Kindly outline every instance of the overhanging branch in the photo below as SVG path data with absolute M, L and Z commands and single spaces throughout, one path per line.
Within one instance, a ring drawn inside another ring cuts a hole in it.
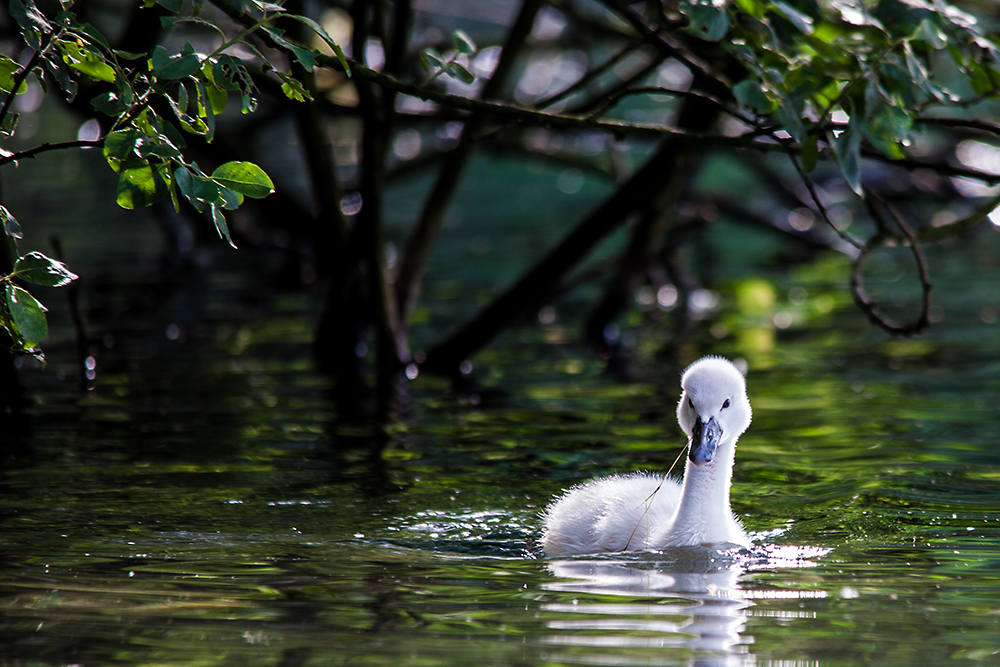
M 102 147 L 104 143 L 104 138 L 92 140 L 77 140 L 53 143 L 47 142 L 31 148 L 13 153 L 4 153 L 0 158 L 0 166 L 23 159 L 33 158 L 39 154 L 51 151 L 75 148 L 97 148 Z

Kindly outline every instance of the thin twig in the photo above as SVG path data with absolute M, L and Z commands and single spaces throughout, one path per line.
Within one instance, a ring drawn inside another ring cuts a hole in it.
M 673 42 L 669 35 L 648 23 L 646 18 L 636 9 L 624 0 L 603 0 L 603 4 L 617 13 L 629 23 L 645 38 L 662 53 L 677 60 L 688 69 L 699 84 L 707 84 L 712 87 L 719 86 L 726 90 L 732 90 L 732 84 L 727 78 L 711 70 L 709 66 L 694 55 Z
M 584 117 L 589 118 L 595 118 L 615 106 L 623 99 L 631 95 L 644 94 L 660 94 L 699 99 L 710 102 L 718 106 L 721 111 L 750 126 L 756 126 L 757 122 L 727 107 L 725 103 L 712 95 L 692 90 L 683 90 L 654 86 L 641 86 L 637 87 L 630 87 L 608 96 Z
M 648 515 L 648 503 L 659 491 L 664 483 L 687 449 L 690 443 L 683 446 L 668 470 L 660 481 L 656 488 L 642 503 L 645 508 L 643 517 L 638 521 L 624 547 L 623 551 L 627 551 L 636 532 L 643 521 Z
M 863 270 L 867 256 L 873 251 L 883 245 L 891 236 L 882 232 L 871 238 L 864 246 L 855 261 L 851 282 L 851 288 L 856 304 L 868 316 L 870 321 L 887 332 L 907 336 L 919 333 L 929 324 L 930 296 L 932 288 L 927 263 L 920 247 L 916 236 L 897 211 L 889 204 L 873 193 L 866 190 L 865 202 L 870 213 L 880 227 L 885 228 L 885 222 L 875 203 L 881 204 L 890 214 L 899 228 L 907 238 L 918 268 L 922 291 L 922 309 L 916 320 L 909 324 L 901 325 L 891 321 L 879 312 L 878 304 L 866 294 L 863 284 Z
M 863 249 L 864 245 L 836 226 L 831 219 L 827 210 L 816 190 L 812 180 L 800 164 L 793 152 L 788 151 L 788 156 L 800 178 L 807 189 L 821 216 L 826 223 L 836 232 L 839 237 L 859 250 Z
M 407 322 L 421 290 L 424 273 L 447 208 L 450 203 L 472 153 L 473 144 L 486 120 L 482 107 L 465 121 L 458 144 L 445 160 L 431 189 L 426 198 L 406 244 L 400 261 L 396 284 L 397 299 L 401 322 Z M 496 67 L 482 89 L 482 101 L 501 95 L 507 81 L 514 70 L 517 56 L 528 37 L 541 4 L 541 0 L 525 0 L 508 34 Z
M 963 218 L 939 227 L 929 227 L 921 229 L 916 235 L 918 242 L 934 242 L 960 234 L 972 229 L 986 220 L 988 215 L 1000 206 L 1000 195 L 989 199 L 969 215 Z
M 10 91 L 7 95 L 0 110 L 0 126 L 6 118 L 11 105 L 17 94 L 17 91 L 30 73 L 38 63 L 44 50 L 35 50 L 28 62 L 15 76 Z
M 104 139 L 96 139 L 94 140 L 76 140 L 54 143 L 46 142 L 30 149 L 0 156 L 0 166 L 23 159 L 32 158 L 39 154 L 54 150 L 59 150 L 72 148 L 91 147 L 102 147 L 104 143 Z
M 676 139 L 689 142 L 769 153 L 775 151 L 797 154 L 801 153 L 801 146 L 773 139 L 761 140 L 759 136 L 773 134 L 773 128 L 763 127 L 735 136 L 706 132 L 693 132 L 668 126 L 599 119 L 563 113 L 548 112 L 515 104 L 459 96 L 406 83 L 384 73 L 372 70 L 348 58 L 352 73 L 356 78 L 371 81 L 379 86 L 393 88 L 399 93 L 459 110 L 479 113 L 496 118 L 539 127 L 594 129 L 604 130 L 616 136 L 631 135 Z M 1000 175 L 980 170 L 941 163 L 927 162 L 910 158 L 892 159 L 874 150 L 862 148 L 862 157 L 910 169 L 929 169 L 944 175 L 965 177 L 991 184 L 1000 183 Z M 316 59 L 321 65 L 343 71 L 336 58 L 323 56 Z
M 375 71 L 349 60 L 351 70 L 356 78 L 366 80 L 415 98 L 438 103 L 455 109 L 481 113 L 498 118 L 543 127 L 567 127 L 589 129 L 602 129 L 617 135 L 634 134 L 663 138 L 674 138 L 691 142 L 708 143 L 736 148 L 743 148 L 768 152 L 783 149 L 777 143 L 749 140 L 744 135 L 734 136 L 704 132 L 691 132 L 666 126 L 597 119 L 581 116 L 543 111 L 515 104 L 470 98 L 429 89 L 403 82 L 382 72 Z M 324 66 L 342 70 L 334 57 L 319 57 L 317 61 Z
M 600 65 L 584 74 L 581 78 L 563 90 L 535 103 L 536 108 L 544 109 L 580 90 L 608 70 L 614 66 L 646 42 L 642 39 L 638 39 L 627 45 L 623 50 L 616 54 Z
M 992 134 L 1000 135 L 1000 125 L 976 119 L 941 118 L 933 117 L 918 117 L 914 119 L 915 123 L 940 126 L 948 128 L 958 128 L 969 129 Z

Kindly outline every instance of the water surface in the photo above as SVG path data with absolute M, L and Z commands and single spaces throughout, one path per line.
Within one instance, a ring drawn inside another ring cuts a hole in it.
M 559 305 L 551 324 L 510 331 L 477 358 L 467 388 L 422 374 L 411 383 L 411 407 L 387 435 L 337 417 L 328 381 L 314 372 L 308 351 L 318 296 L 265 290 L 248 275 L 276 258 L 250 249 L 218 259 L 213 249 L 199 259 L 212 270 L 186 270 L 163 291 L 144 270 L 158 244 L 87 278 L 95 376 L 81 394 L 71 331 L 53 293 L 48 369 L 23 369 L 32 398 L 30 436 L 6 439 L 1 477 L 0 664 L 420 665 L 887 665 L 992 663 L 1000 660 L 1000 368 L 998 238 L 991 232 L 932 257 L 936 289 L 935 327 L 922 337 L 895 340 L 871 328 L 847 301 L 845 263 L 835 258 L 786 273 L 733 274 L 717 285 L 719 302 L 690 343 L 670 348 L 670 313 L 638 309 L 622 327 L 633 342 L 631 380 L 609 372 L 577 342 L 577 325 Z M 684 442 L 673 416 L 682 365 L 707 352 L 747 359 L 754 420 L 737 453 L 732 505 L 757 539 L 748 553 L 698 549 L 552 560 L 537 551 L 538 514 L 560 489 L 597 475 L 641 469 L 666 471 Z M 449 282 L 434 278 L 416 344 L 425 344 L 482 301 L 484 285 Z M 873 293 L 886 295 L 909 270 L 889 255 L 873 262 Z M 480 232 L 457 227 L 449 243 L 472 242 Z

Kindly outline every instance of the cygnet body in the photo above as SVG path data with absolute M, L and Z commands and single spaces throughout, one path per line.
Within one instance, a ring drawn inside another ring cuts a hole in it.
M 730 508 L 730 488 L 737 440 L 750 425 L 752 415 L 743 375 L 730 361 L 719 357 L 704 357 L 687 368 L 681 376 L 682 393 L 677 410 L 678 423 L 690 440 L 683 482 L 643 473 L 600 478 L 572 488 L 552 503 L 543 515 L 544 532 L 541 543 L 548 557 L 711 544 L 750 545 L 749 538 Z

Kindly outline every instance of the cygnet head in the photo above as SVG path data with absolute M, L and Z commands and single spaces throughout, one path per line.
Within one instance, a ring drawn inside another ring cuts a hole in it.
M 694 465 L 701 466 L 712 461 L 720 444 L 734 442 L 750 425 L 752 414 L 743 375 L 731 362 L 720 357 L 704 357 L 688 367 L 682 375 L 681 384 L 683 391 L 677 410 L 678 421 L 682 429 L 690 438 L 689 459 Z

